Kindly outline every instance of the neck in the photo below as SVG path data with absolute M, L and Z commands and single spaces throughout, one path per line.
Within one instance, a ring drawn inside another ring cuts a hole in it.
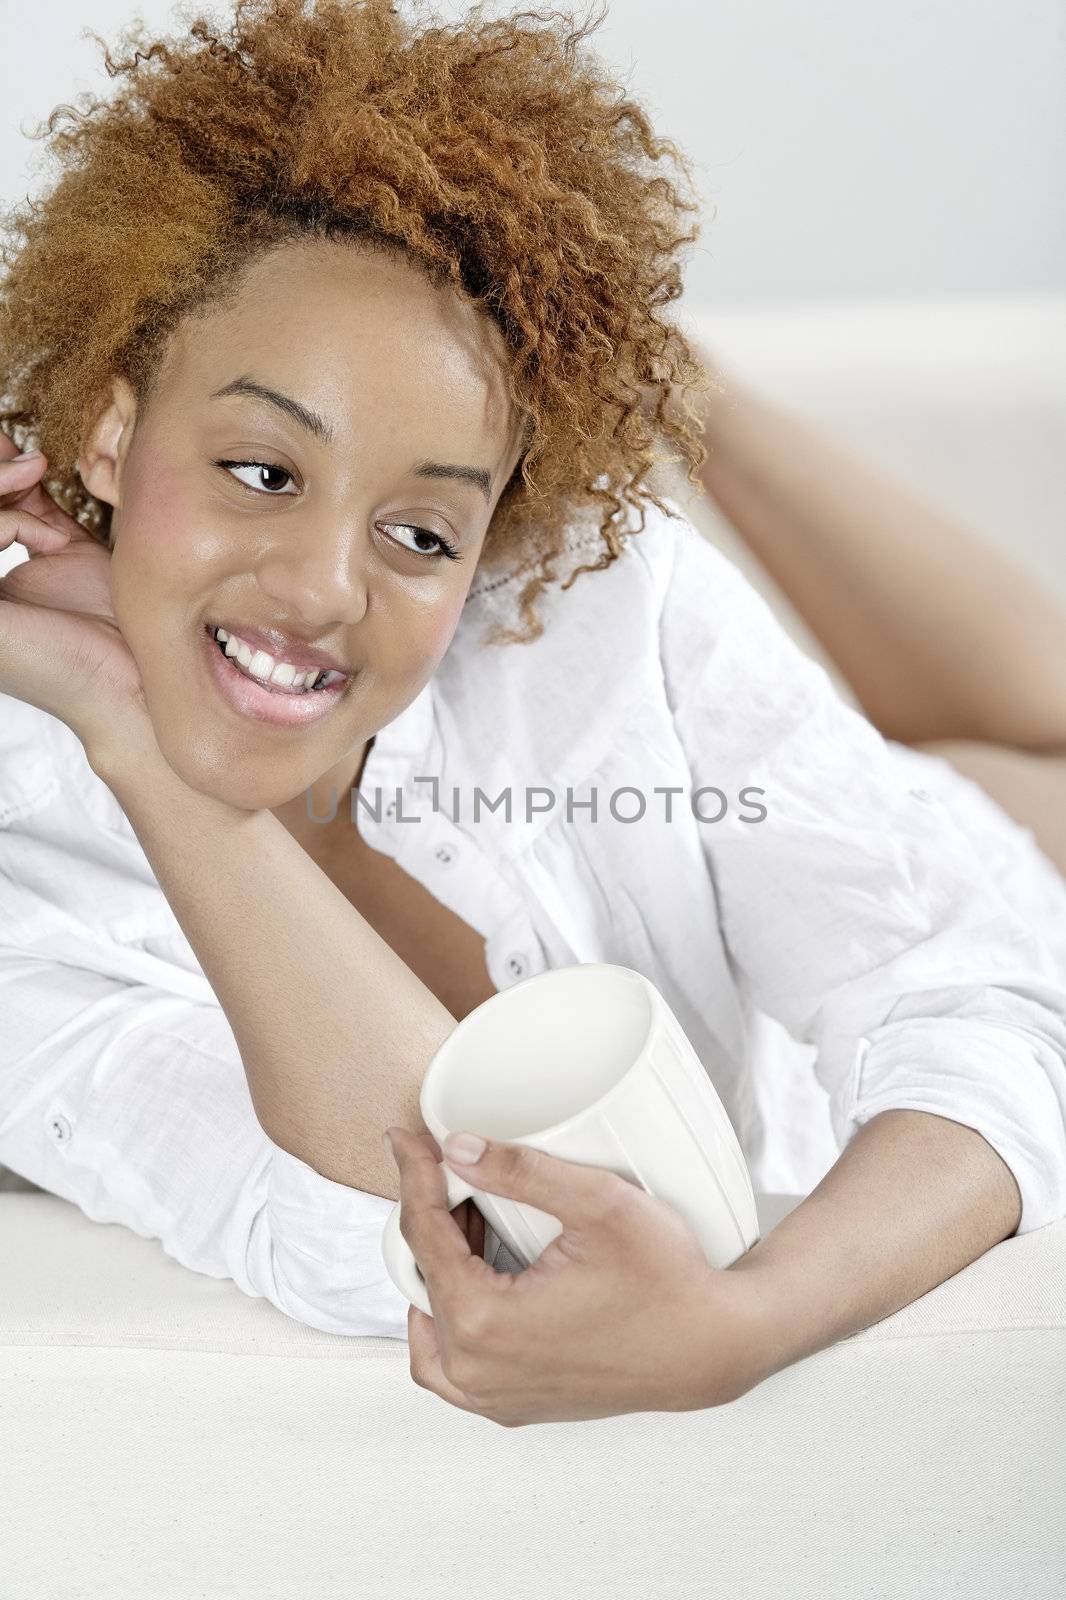
M 373 736 L 364 745 L 319 776 L 304 790 L 271 811 L 312 857 L 316 857 L 326 849 L 338 829 L 346 829 L 349 822 L 351 792 L 360 782 L 368 753 L 374 742 Z

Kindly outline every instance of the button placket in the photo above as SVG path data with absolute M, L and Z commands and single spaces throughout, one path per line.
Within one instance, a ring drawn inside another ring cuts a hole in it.
M 486 928 L 485 907 L 498 904 L 504 895 L 512 910 L 484 933 L 488 970 L 499 987 L 506 987 L 542 969 L 544 964 L 524 899 L 513 882 L 500 871 L 499 862 L 444 812 L 411 802 L 404 798 L 404 814 L 420 809 L 421 823 L 409 827 L 396 823 L 388 831 L 397 845 L 397 860 L 419 881 L 445 897 L 445 876 L 448 884 L 444 902 L 479 932 Z
M 488 968 L 499 990 L 506 988 L 544 970 L 543 950 L 534 930 L 525 901 L 515 896 L 514 885 L 508 883 L 508 891 L 514 902 L 512 911 L 494 930 L 487 947 Z
M 368 808 L 359 812 L 358 827 L 364 838 L 389 855 L 395 855 L 405 846 L 409 835 L 423 833 L 427 822 L 416 799 L 405 786 L 398 768 L 389 768 L 382 764 L 376 772 L 373 784 L 362 786 L 362 792 L 368 797 Z M 374 807 L 375 788 L 381 792 L 378 802 L 379 815 L 375 818 Z

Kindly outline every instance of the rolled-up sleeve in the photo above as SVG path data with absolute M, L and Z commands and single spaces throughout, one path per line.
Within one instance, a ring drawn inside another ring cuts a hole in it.
M 974 844 L 941 798 L 914 786 L 875 727 L 840 699 L 825 670 L 802 651 L 737 568 L 686 523 L 677 528 L 673 566 L 664 588 L 660 630 L 664 683 L 695 789 L 714 786 L 730 800 L 723 820 L 700 825 L 730 963 L 754 1006 L 779 1020 L 795 1038 L 816 1046 L 815 1071 L 828 1095 L 833 1126 L 840 1147 L 871 1117 L 894 1107 L 924 1110 L 973 1127 L 1001 1155 L 1017 1182 L 1022 1202 L 1020 1234 L 1066 1217 L 1066 978 L 1040 931 L 1009 903 L 1009 884 L 991 882 Z
M 234 1281 L 248 1295 L 264 1297 L 286 1314 L 317 1329 L 340 1334 L 406 1338 L 408 1306 L 384 1271 L 380 1238 L 392 1201 L 333 1182 L 270 1141 L 255 1116 L 237 1046 L 221 1008 L 197 1003 L 149 985 L 125 983 L 0 941 L 0 1163 L 76 1205 L 94 1221 L 118 1223 L 160 1242 L 166 1253 L 191 1270 Z M 64 930 L 57 925 L 52 947 L 63 948 Z

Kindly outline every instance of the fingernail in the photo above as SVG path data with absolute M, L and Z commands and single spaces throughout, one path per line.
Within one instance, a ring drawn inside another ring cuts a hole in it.
M 19 461 L 25 461 L 42 458 L 43 454 L 41 450 L 36 448 L 20 452 L 17 456 L 11 459 L 11 465 Z
M 394 1153 L 390 1133 L 386 1132 L 382 1136 L 382 1145 L 388 1154 L 393 1155 Z
M 442 1147 L 445 1157 L 461 1164 L 474 1164 L 480 1159 L 487 1147 L 486 1141 L 474 1133 L 448 1134 Z

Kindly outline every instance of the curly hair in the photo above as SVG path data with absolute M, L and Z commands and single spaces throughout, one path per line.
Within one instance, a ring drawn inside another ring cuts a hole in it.
M 0 261 L 0 421 L 23 449 L 34 442 L 48 457 L 47 490 L 97 540 L 109 542 L 111 508 L 87 492 L 75 465 L 91 401 L 120 373 L 143 402 L 152 391 L 169 335 L 181 318 L 225 298 L 254 254 L 306 235 L 361 240 L 373 248 L 406 251 L 437 283 L 454 285 L 503 331 L 509 358 L 509 395 L 526 424 L 523 453 L 495 508 L 483 555 L 527 577 L 518 597 L 523 628 L 499 636 L 525 642 L 544 632 L 534 606 L 565 547 L 567 527 L 585 507 L 599 507 L 600 559 L 579 566 L 561 587 L 616 560 L 628 536 L 624 506 L 668 508 L 644 482 L 672 440 L 694 479 L 705 458 L 697 396 L 714 386 L 685 337 L 661 312 L 683 292 L 678 250 L 700 236 L 698 223 L 683 231 L 683 215 L 700 207 L 654 165 L 668 155 L 691 187 L 689 163 L 671 140 L 655 138 L 647 114 L 580 45 L 606 14 L 576 25 L 572 14 L 526 12 L 486 21 L 479 2 L 455 25 L 419 25 L 386 0 L 236 0 L 228 26 L 200 13 L 183 36 L 146 39 L 140 18 L 121 31 L 119 57 L 93 32 L 118 92 L 56 107 L 38 132 L 59 170 L 46 194 L 4 212 Z

